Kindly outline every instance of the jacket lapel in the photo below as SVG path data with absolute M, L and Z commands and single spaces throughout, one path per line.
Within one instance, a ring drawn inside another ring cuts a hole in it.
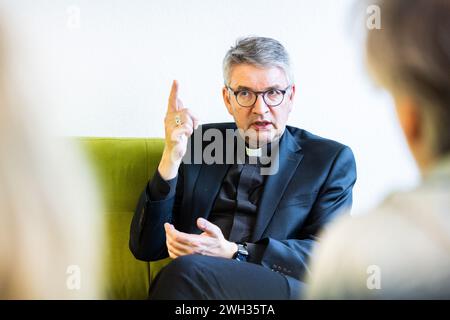
M 193 195 L 192 220 L 190 224 L 193 232 L 198 231 L 196 221 L 199 217 L 208 218 L 213 206 L 213 202 L 219 191 L 223 180 L 230 166 L 229 164 L 214 164 L 210 165 L 202 164 L 197 181 L 195 184 Z
M 271 219 L 274 214 L 278 204 L 281 199 L 288 184 L 292 178 L 299 164 L 303 157 L 303 153 L 301 152 L 301 148 L 287 129 L 286 128 L 284 135 L 280 141 L 278 153 L 278 164 L 278 172 L 275 174 L 267 176 L 265 186 L 260 201 L 256 222 L 251 241 L 254 242 L 261 238 Z

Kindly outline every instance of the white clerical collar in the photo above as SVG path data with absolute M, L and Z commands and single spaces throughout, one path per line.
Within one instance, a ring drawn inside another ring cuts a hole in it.
M 250 157 L 261 157 L 262 153 L 262 148 L 253 149 L 246 147 L 245 146 L 246 150 L 246 155 Z

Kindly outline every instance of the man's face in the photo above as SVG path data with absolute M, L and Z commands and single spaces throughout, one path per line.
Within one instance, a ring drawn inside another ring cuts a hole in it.
M 225 87 L 223 89 L 223 98 L 229 113 L 234 117 L 237 127 L 245 133 L 246 139 L 253 147 L 256 141 L 259 146 L 266 144 L 281 136 L 284 131 L 288 118 L 293 106 L 293 101 L 295 93 L 295 87 L 293 84 L 286 92 L 283 100 L 280 105 L 273 107 L 268 106 L 265 102 L 262 95 L 258 95 L 257 99 L 253 106 L 249 107 L 243 107 L 237 102 L 236 97 L 230 90 Z M 285 72 L 281 68 L 275 67 L 262 68 L 246 64 L 237 65 L 232 68 L 228 85 L 234 92 L 244 89 L 256 92 L 260 92 L 275 89 L 285 90 L 289 85 Z

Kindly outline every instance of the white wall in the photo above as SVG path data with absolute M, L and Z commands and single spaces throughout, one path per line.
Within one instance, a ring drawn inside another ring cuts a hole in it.
M 358 212 L 377 204 L 389 191 L 414 185 L 418 178 L 418 173 L 401 135 L 389 96 L 372 85 L 364 68 L 357 18 L 365 15 L 365 7 L 357 8 L 352 0 L 323 0 L 319 1 L 293 0 L 206 1 L 196 0 L 71 0 L 0 0 L 0 12 L 8 25 L 8 33 L 14 35 L 14 46 L 19 48 L 13 67 L 21 68 L 28 89 L 42 93 L 44 98 L 36 96 L 35 104 L 57 120 L 56 130 L 64 135 L 143 137 L 163 135 L 163 119 L 171 80 L 175 78 L 181 82 L 181 99 L 205 122 L 232 121 L 221 101 L 221 61 L 226 51 L 240 35 L 258 35 L 274 37 L 286 46 L 294 61 L 297 90 L 296 106 L 289 123 L 349 145 L 354 151 L 358 167 L 358 182 L 354 189 L 354 209 Z M 77 9 L 80 13 L 78 27 L 76 13 Z

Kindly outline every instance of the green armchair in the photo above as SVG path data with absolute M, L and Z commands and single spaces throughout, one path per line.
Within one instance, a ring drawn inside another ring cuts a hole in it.
M 164 145 L 164 140 L 159 138 L 98 138 L 84 137 L 78 138 L 81 143 L 81 147 L 85 152 L 95 174 L 99 185 L 105 209 L 104 218 L 106 233 L 106 240 L 104 260 L 105 264 L 105 294 L 107 299 L 144 299 L 148 296 L 149 283 L 164 265 L 168 263 L 170 259 L 149 263 L 136 260 L 130 251 L 128 245 L 131 220 L 140 194 L 158 166 Z

